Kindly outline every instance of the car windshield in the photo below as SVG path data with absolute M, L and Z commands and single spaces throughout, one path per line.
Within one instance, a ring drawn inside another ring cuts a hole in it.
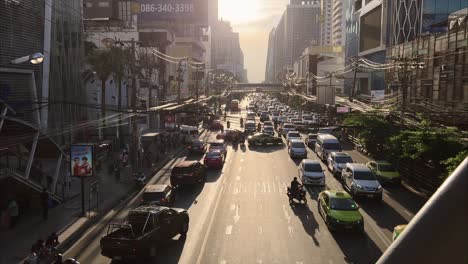
M 390 171 L 392 172 L 397 170 L 390 164 L 379 164 L 378 166 L 380 171 L 386 171 L 390 172 Z
M 324 143 L 323 145 L 324 149 L 336 150 L 340 150 L 341 149 L 341 145 L 338 143 Z
M 351 157 L 347 156 L 339 156 L 335 157 L 335 162 L 338 163 L 353 163 L 353 161 Z
M 290 124 L 286 124 L 288 125 L 284 125 L 284 128 L 288 129 L 293 128 L 294 128 L 294 125 Z
M 311 139 L 316 139 L 317 137 L 317 135 L 315 134 L 311 134 L 313 135 L 308 135 L 308 138 Z
M 304 169 L 305 171 L 310 172 L 322 172 L 323 170 L 320 164 L 316 163 L 311 163 L 309 164 L 305 164 Z
M 179 174 L 187 174 L 191 173 L 191 169 L 188 167 L 174 167 L 172 171 L 172 173 Z
M 301 142 L 292 142 L 291 145 L 292 148 L 305 148 L 304 144 Z
M 299 133 L 289 133 L 289 135 L 288 133 L 289 137 L 297 138 L 301 137 Z
M 271 131 L 274 129 L 271 127 L 265 127 L 264 130 L 267 131 Z
M 319 132 L 317 133 L 322 134 L 331 134 L 332 133 L 332 129 L 319 129 Z
M 358 208 L 356 204 L 353 200 L 349 199 L 339 198 L 331 198 L 330 204 L 330 208 L 333 210 L 352 211 L 358 210 Z
M 255 123 L 247 123 L 245 126 L 249 128 L 250 128 L 254 127 L 255 129 Z
M 355 171 L 354 174 L 354 179 L 359 180 L 376 180 L 376 179 L 374 175 L 371 171 Z

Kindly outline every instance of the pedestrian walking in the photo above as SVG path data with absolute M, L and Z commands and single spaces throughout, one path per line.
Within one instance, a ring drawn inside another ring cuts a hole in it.
M 10 223 L 9 227 L 10 229 L 14 227 L 16 225 L 18 218 L 19 214 L 19 210 L 17 202 L 11 197 L 10 196 L 10 201 L 8 205 L 8 213 L 10 217 Z
M 119 182 L 120 182 L 120 167 L 118 162 L 116 161 L 114 164 L 113 169 L 116 181 Z
M 40 195 L 40 199 L 42 208 L 42 214 L 43 220 L 47 220 L 48 216 L 49 202 L 49 193 L 47 192 L 47 188 L 43 188 L 43 189 Z

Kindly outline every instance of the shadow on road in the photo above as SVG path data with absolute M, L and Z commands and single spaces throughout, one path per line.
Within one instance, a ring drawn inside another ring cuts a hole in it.
M 309 185 L 305 187 L 310 196 L 313 200 L 317 200 L 320 193 L 321 192 L 328 189 L 328 187 L 326 186 L 313 186 Z
M 394 226 L 402 224 L 406 224 L 407 222 L 395 209 L 390 206 L 384 201 L 380 202 L 374 201 L 364 201 L 359 203 L 362 209 L 376 222 L 379 227 L 384 228 L 393 233 Z
M 320 243 L 316 237 L 316 232 L 319 228 L 319 226 L 312 212 L 307 205 L 292 205 L 291 207 L 294 213 L 300 220 L 306 233 L 311 236 L 313 240 L 315 245 L 318 247 L 320 246 Z
M 184 186 L 178 187 L 174 207 L 187 209 L 191 207 L 193 204 L 197 204 L 198 203 L 196 199 L 200 194 L 204 188 L 204 184 L 197 184 L 199 185 L 189 186 Z
M 207 182 L 215 182 L 221 177 L 222 173 L 222 168 L 209 168 L 207 171 L 206 183 Z M 224 166 L 227 166 L 225 163 Z
M 346 263 L 358 263 L 360 264 L 375 263 L 382 254 L 382 252 L 367 234 L 354 233 L 343 233 L 333 232 L 332 235 L 344 254 Z
M 285 145 L 274 145 L 260 146 L 248 145 L 249 150 L 252 151 L 263 153 L 269 153 L 281 150 L 285 148 Z
M 422 207 L 425 203 L 427 201 L 423 198 L 412 193 L 401 186 L 385 186 L 384 188 L 386 192 L 386 194 L 398 203 L 407 210 L 413 214 L 416 214 Z

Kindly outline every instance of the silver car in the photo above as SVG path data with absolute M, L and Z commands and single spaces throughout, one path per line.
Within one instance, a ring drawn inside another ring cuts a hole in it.
M 324 186 L 326 184 L 325 179 L 324 169 L 321 166 L 320 162 L 316 160 L 304 159 L 303 159 L 299 166 L 298 170 L 299 178 L 304 185 L 322 185 Z
M 348 163 L 353 163 L 353 161 L 352 157 L 348 154 L 344 152 L 333 152 L 328 155 L 327 162 L 327 167 L 330 172 L 334 175 L 340 175 L 342 170 L 346 165 Z
M 341 178 L 345 187 L 348 188 L 353 196 L 363 196 L 371 198 L 374 198 L 378 200 L 382 200 L 383 190 L 381 185 L 376 178 L 374 174 L 366 165 L 357 163 L 347 163 L 345 167 L 342 171 Z
M 298 158 L 296 157 L 303 158 L 307 158 L 307 150 L 305 145 L 303 141 L 299 139 L 292 139 L 289 141 L 288 148 L 288 152 L 291 158 Z

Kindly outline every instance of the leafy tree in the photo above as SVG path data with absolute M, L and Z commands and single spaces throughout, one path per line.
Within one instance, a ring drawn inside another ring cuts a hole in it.
M 368 152 L 373 153 L 383 151 L 386 140 L 395 133 L 396 129 L 394 126 L 383 117 L 376 115 L 355 114 L 346 118 L 342 123 L 346 126 L 354 127 L 357 132 L 357 136 L 363 146 Z
M 456 155 L 443 161 L 442 160 L 442 164 L 446 166 L 447 175 L 445 176 L 447 177 L 455 171 L 455 170 L 468 156 L 468 150 L 466 149 L 464 150 L 463 150 Z
M 423 160 L 435 166 L 441 167 L 443 161 L 458 154 L 464 147 L 460 139 L 458 130 L 454 128 L 439 128 L 429 127 L 427 123 L 422 122 L 423 128 L 415 130 L 407 130 L 403 131 L 399 134 L 392 137 L 389 140 L 388 150 L 390 151 L 400 158 L 414 160 Z

